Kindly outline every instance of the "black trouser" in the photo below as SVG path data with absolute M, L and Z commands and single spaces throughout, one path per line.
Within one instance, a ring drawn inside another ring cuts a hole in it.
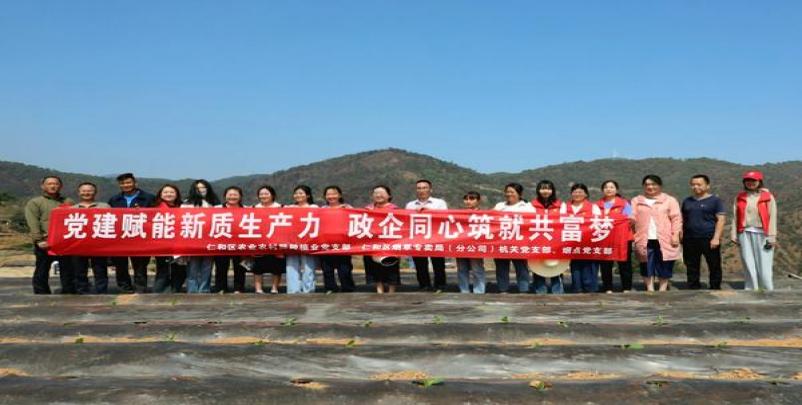
M 156 274 L 153 289 L 154 293 L 180 292 L 186 278 L 186 266 L 177 264 L 174 257 L 169 256 L 165 257 L 156 257 Z
M 612 271 L 614 263 L 618 263 L 618 267 L 623 291 L 628 291 L 632 289 L 632 264 L 631 259 L 633 246 L 632 242 L 629 242 L 627 252 L 627 260 L 618 262 L 610 261 L 601 261 L 600 266 L 602 278 L 602 289 L 605 291 L 613 291 L 613 271 Z
M 363 261 L 365 273 L 365 284 L 370 285 L 375 283 L 375 275 L 374 268 L 371 263 L 373 263 L 371 256 L 363 256 Z
M 74 256 L 73 261 L 77 291 L 79 294 L 88 294 L 92 293 L 91 285 L 88 276 L 88 270 L 91 264 L 95 287 L 94 292 L 98 294 L 106 294 L 108 289 L 108 257 L 103 257 Z
M 372 276 L 375 282 L 379 282 L 390 285 L 400 286 L 400 259 L 390 266 L 385 266 L 378 262 L 374 261 L 371 256 L 364 256 L 364 260 L 366 272 L 369 272 Z
M 689 289 L 697 289 L 701 288 L 700 276 L 701 256 L 704 255 L 709 271 L 709 285 L 711 289 L 721 289 L 722 274 L 721 255 L 720 246 L 715 249 L 711 249 L 710 244 L 711 238 L 685 238 L 683 241 L 683 257 L 687 270 L 687 281 Z
M 431 283 L 428 268 L 429 259 L 431 259 L 434 276 L 434 287 L 437 289 L 445 289 L 446 287 L 445 258 L 440 257 L 413 257 L 413 261 L 416 269 L 418 283 L 420 288 L 431 288 Z
M 238 256 L 219 256 L 215 258 L 215 283 L 213 292 L 228 291 L 228 269 L 233 263 L 234 273 L 234 291 L 244 292 L 245 286 L 246 269 L 240 265 L 242 259 Z
M 126 292 L 131 292 L 135 291 L 139 293 L 143 293 L 147 292 L 147 267 L 150 261 L 150 257 L 114 257 L 111 262 L 115 267 L 115 271 L 117 284 L 121 291 Z M 134 272 L 134 284 L 132 287 L 131 278 L 128 269 L 128 265 L 129 259 Z
M 352 266 L 351 256 L 344 256 L 329 255 L 321 257 L 321 264 L 324 281 L 324 289 L 327 291 L 338 291 L 334 273 L 336 269 L 340 283 L 340 287 L 339 291 L 344 292 L 353 292 L 355 288 L 354 281 L 352 276 L 353 264 Z
M 75 275 L 71 258 L 67 256 L 52 256 L 48 255 L 47 251 L 40 248 L 34 243 L 35 268 L 32 280 L 33 290 L 34 294 L 51 294 L 51 290 L 49 286 L 49 273 L 51 265 L 55 261 L 59 261 L 59 273 L 62 289 L 61 294 L 74 294 L 77 292 L 75 284 Z

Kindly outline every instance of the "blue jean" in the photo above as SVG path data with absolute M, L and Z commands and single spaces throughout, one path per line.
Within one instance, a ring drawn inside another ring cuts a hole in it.
M 189 257 L 187 272 L 187 293 L 207 293 L 211 292 L 211 278 L 213 257 Z
M 315 291 L 315 269 L 317 266 L 317 258 L 310 255 L 286 255 L 286 285 L 288 294 L 299 293 L 311 293 Z
M 485 293 L 485 283 L 486 285 L 484 263 L 483 259 L 467 259 L 459 258 L 457 259 L 458 277 L 458 284 L 461 293 L 470 293 L 470 273 L 473 272 L 473 293 L 477 294 L 481 294 Z
M 529 271 L 526 260 L 494 259 L 496 270 L 496 276 L 499 292 L 507 292 L 509 288 L 509 279 L 510 261 L 515 268 L 518 291 L 522 293 L 528 292 L 530 283 L 529 276 Z
M 574 293 L 593 293 L 598 292 L 598 262 L 587 260 L 571 260 L 570 267 L 572 282 L 572 289 Z
M 659 241 L 655 240 L 649 240 L 647 244 L 647 262 L 640 262 L 641 274 L 644 277 L 653 277 L 655 276 L 662 279 L 671 279 L 673 275 L 674 260 L 663 260 L 662 252 L 660 246 Z
M 556 276 L 550 278 L 550 288 L 546 283 L 546 278 L 535 274 L 533 275 L 535 292 L 537 294 L 545 294 L 549 293 L 556 294 L 564 294 L 564 287 L 561 275 Z

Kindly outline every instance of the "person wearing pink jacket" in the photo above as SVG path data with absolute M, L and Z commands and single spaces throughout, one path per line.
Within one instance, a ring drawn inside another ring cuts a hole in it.
M 669 282 L 673 274 L 673 265 L 680 255 L 680 236 L 682 229 L 682 218 L 678 201 L 673 197 L 662 192 L 662 181 L 659 176 L 651 174 L 644 177 L 642 181 L 644 193 L 634 198 L 631 203 L 632 209 L 631 219 L 635 227 L 634 248 L 637 257 L 640 262 L 640 268 L 647 291 L 654 291 L 655 278 L 659 280 L 659 291 L 668 291 Z

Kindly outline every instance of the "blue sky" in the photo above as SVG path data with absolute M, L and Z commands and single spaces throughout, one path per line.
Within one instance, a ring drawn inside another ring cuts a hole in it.
M 428 154 L 485 172 L 514 171 L 569 161 L 612 157 L 712 157 L 743 163 L 802 160 L 802 1 L 503 1 L 328 1 L 2 1 L 0 14 L 0 158 L 63 170 L 99 174 L 133 171 L 143 176 L 219 178 L 239 174 L 265 173 L 344 154 L 395 146 Z

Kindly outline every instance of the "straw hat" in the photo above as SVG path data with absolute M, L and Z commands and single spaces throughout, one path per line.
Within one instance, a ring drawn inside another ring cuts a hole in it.
M 528 265 L 531 271 L 540 276 L 548 278 L 557 276 L 568 270 L 570 265 L 570 260 L 550 259 L 544 260 L 529 260 Z

